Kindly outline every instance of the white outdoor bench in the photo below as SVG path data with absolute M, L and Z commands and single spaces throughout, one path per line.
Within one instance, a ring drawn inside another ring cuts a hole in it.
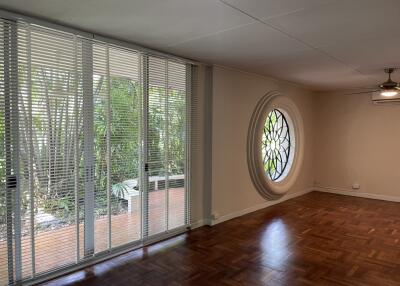
M 128 201 L 128 212 L 131 213 L 134 211 L 135 205 L 141 207 L 140 203 L 139 179 L 129 179 L 131 180 L 126 180 L 122 182 L 125 187 L 125 192 L 118 192 L 113 190 L 114 195 L 118 196 L 120 198 Z M 166 176 L 150 176 L 149 179 L 149 185 L 150 185 L 149 189 L 152 191 L 156 191 L 160 190 L 165 189 L 165 184 Z M 182 180 L 182 187 L 184 183 L 184 179 L 185 175 L 181 174 L 182 175 L 172 175 L 168 176 L 168 182 Z M 154 184 L 154 189 L 153 187 Z

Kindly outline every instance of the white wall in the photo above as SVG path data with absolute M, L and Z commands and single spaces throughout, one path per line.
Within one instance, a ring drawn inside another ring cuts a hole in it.
M 248 172 L 246 153 L 247 134 L 251 115 L 258 100 L 269 91 L 278 90 L 287 95 L 296 103 L 302 115 L 305 129 L 304 159 L 298 179 L 286 198 L 313 189 L 374 198 L 400 201 L 400 123 L 400 105 L 377 106 L 373 104 L 369 94 L 353 95 L 345 95 L 341 92 L 316 94 L 293 84 L 264 77 L 224 67 L 214 66 L 212 80 L 212 110 L 203 110 L 202 116 L 212 117 L 212 132 L 211 155 L 205 151 L 204 142 L 201 151 L 197 156 L 202 169 L 197 176 L 199 180 L 211 180 L 210 187 L 202 181 L 192 198 L 194 220 L 201 220 L 207 223 L 211 213 L 217 215 L 217 219 L 212 222 L 217 223 L 272 204 L 261 197 L 254 187 Z M 210 159 L 211 176 L 204 170 L 208 155 Z M 361 188 L 357 190 L 352 190 L 352 183 L 359 183 Z M 204 86 L 201 97 L 205 97 Z M 211 108 L 203 104 L 202 109 Z M 206 205 L 211 204 L 210 210 Z
M 259 194 L 253 186 L 248 170 L 246 152 L 247 133 L 251 116 L 259 99 L 271 90 L 278 90 L 292 98 L 297 105 L 302 115 L 305 129 L 305 148 L 303 164 L 297 181 L 289 193 L 302 192 L 310 189 L 313 185 L 314 178 L 313 173 L 313 149 L 314 107 L 313 94 L 295 85 L 223 67 L 215 66 L 213 70 L 213 115 L 212 132 L 212 213 L 219 215 L 219 220 L 223 220 L 245 212 L 249 210 L 257 209 L 257 206 L 265 206 L 266 201 Z
M 197 79 L 194 88 L 195 88 L 193 96 L 192 122 L 192 131 L 193 133 L 191 145 L 192 146 L 191 153 L 191 191 L 190 199 L 191 219 L 191 223 L 193 227 L 200 226 L 204 224 L 211 211 L 207 208 L 209 204 L 206 189 L 207 189 L 205 176 L 207 176 L 206 167 L 206 143 L 205 138 L 207 137 L 206 116 L 206 97 L 211 95 L 207 93 L 207 85 L 209 84 L 206 79 L 206 67 L 200 64 L 197 69 Z
M 345 95 L 337 91 L 337 93 L 317 94 L 316 98 L 315 159 L 315 182 L 322 190 L 341 191 L 345 193 L 363 194 L 368 197 L 400 200 L 400 105 L 377 106 L 372 103 L 370 94 Z M 355 191 L 351 189 L 353 182 L 358 182 L 361 188 Z

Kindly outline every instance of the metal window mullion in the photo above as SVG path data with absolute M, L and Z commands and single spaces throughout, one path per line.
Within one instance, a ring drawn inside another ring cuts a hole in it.
M 191 158 L 192 138 L 192 98 L 194 85 L 193 84 L 193 66 L 190 64 L 186 64 L 186 111 L 185 142 L 185 178 L 184 182 L 185 198 L 185 224 L 190 226 L 190 201 L 191 179 Z
M 164 187 L 165 191 L 165 220 L 166 230 L 170 229 L 169 228 L 169 170 L 168 166 L 169 154 L 169 91 L 168 84 L 169 86 L 168 79 L 168 60 L 165 60 L 165 123 L 164 130 L 165 134 L 164 149 L 164 159 L 165 177 L 164 175 L 165 181 Z
M 92 42 L 87 40 L 82 40 L 82 58 L 83 67 L 82 65 L 83 79 L 83 120 L 84 138 L 85 182 L 85 191 L 84 202 L 85 206 L 84 225 L 84 251 L 85 257 L 91 257 L 94 253 L 94 111 L 93 88 L 93 51 Z
M 141 165 L 141 180 L 140 185 L 142 196 L 142 241 L 146 239 L 149 235 L 149 231 L 148 227 L 149 223 L 148 219 L 149 217 L 149 194 L 148 189 L 149 185 L 148 178 L 148 120 L 149 98 L 149 60 L 147 55 L 142 54 L 142 88 L 143 92 L 142 105 L 142 126 L 141 131 L 142 137 L 141 152 L 142 156 Z
M 22 258 L 21 241 L 22 237 L 21 232 L 21 204 L 20 183 L 19 154 L 20 150 L 19 145 L 19 109 L 18 86 L 18 38 L 17 31 L 18 29 L 16 24 L 10 24 L 10 66 L 9 64 L 10 71 L 10 85 L 11 109 L 11 118 L 12 155 L 14 175 L 16 179 L 16 183 L 14 203 L 14 226 L 15 248 L 15 275 L 16 281 L 22 281 Z
M 142 147 L 143 137 L 142 133 L 143 129 L 143 76 L 142 72 L 143 70 L 142 66 L 143 60 L 142 56 L 138 53 L 138 57 L 139 62 L 138 71 L 139 88 L 137 102 L 135 103 L 139 104 L 139 131 L 137 135 L 138 144 L 139 148 L 138 153 L 139 158 L 138 173 L 139 176 L 137 184 L 138 184 L 139 196 L 139 211 L 140 231 L 140 235 L 139 240 L 143 241 L 142 240 L 143 236 L 143 213 L 142 208 L 143 204 L 142 185 L 143 167 L 142 169 L 143 163 L 143 156 L 142 152 L 143 146 Z
M 10 38 L 12 33 L 11 24 L 4 22 L 4 93 L 5 97 L 4 101 L 5 107 L 4 117 L 5 125 L 6 171 L 6 204 L 7 212 L 6 210 L 7 232 L 7 248 L 8 270 L 8 281 L 11 286 L 14 282 L 14 257 L 13 236 L 13 213 L 15 210 L 15 206 L 13 197 L 16 185 L 13 184 L 14 180 L 13 164 L 14 162 L 12 154 L 13 150 L 12 143 L 13 143 L 12 136 L 12 116 L 14 113 L 12 109 L 13 95 L 12 97 L 11 66 L 10 53 L 11 55 Z M 19 269 L 15 271 L 16 277 L 20 275 L 20 270 L 21 264 L 19 263 Z M 17 255 L 16 250 L 14 255 Z M 19 257 L 19 262 L 22 261 Z M 15 267 L 17 267 L 16 263 Z
M 76 236 L 76 262 L 78 263 L 80 260 L 80 233 L 79 196 L 79 171 L 80 164 L 79 139 L 79 113 L 78 88 L 78 47 L 77 36 L 74 36 L 74 131 L 75 135 L 74 140 L 74 190 L 75 212 Z
M 26 25 L 27 62 L 27 85 L 28 107 L 28 133 L 29 147 L 28 145 L 29 153 L 29 163 L 28 161 L 29 169 L 29 186 L 30 208 L 30 233 L 31 255 L 31 269 L 32 277 L 34 278 L 36 273 L 35 266 L 36 262 L 35 249 L 35 234 L 34 229 L 35 225 L 34 208 L 35 199 L 34 194 L 34 178 L 33 171 L 34 173 L 33 162 L 33 147 L 33 135 L 32 96 L 32 88 L 31 75 L 32 71 L 31 60 L 31 34 L 30 25 Z
M 110 66 L 109 47 L 107 44 L 106 49 L 106 56 L 107 90 L 107 98 L 106 102 L 107 106 L 107 114 L 106 118 L 107 122 L 107 129 L 106 133 L 107 147 L 107 201 L 108 223 L 108 247 L 110 250 L 112 246 L 111 217 L 111 120 L 112 116 L 111 103 L 111 89 Z

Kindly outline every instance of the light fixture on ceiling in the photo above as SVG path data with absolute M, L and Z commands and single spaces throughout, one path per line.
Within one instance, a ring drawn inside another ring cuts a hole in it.
M 391 74 L 398 68 L 386 68 L 385 67 L 384 72 L 388 74 L 388 77 L 387 81 L 386 81 L 375 88 L 372 88 L 374 89 L 369 88 L 365 91 L 349 93 L 349 95 L 351 94 L 355 94 L 372 93 L 379 92 L 380 95 L 384 97 L 393 97 L 399 95 L 400 95 L 400 84 L 396 82 L 391 79 Z
M 397 90 L 386 90 L 388 91 L 383 91 L 380 93 L 382 96 L 389 97 L 395 96 L 399 93 L 398 92 Z
M 380 85 L 379 87 L 381 90 L 380 94 L 383 96 L 388 97 L 396 96 L 400 91 L 400 87 L 398 83 L 394 82 L 391 78 L 391 74 L 396 70 L 393 68 L 387 68 L 384 70 L 388 75 L 388 80 Z

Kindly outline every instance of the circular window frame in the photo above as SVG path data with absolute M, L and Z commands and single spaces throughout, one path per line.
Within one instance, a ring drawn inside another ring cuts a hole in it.
M 250 175 L 253 183 L 257 190 L 265 199 L 272 200 L 278 199 L 285 195 L 294 184 L 298 176 L 303 158 L 304 148 L 304 131 L 302 117 L 296 105 L 291 99 L 277 91 L 271 91 L 262 97 L 257 104 L 251 119 L 248 133 L 247 148 L 247 158 Z M 277 109 L 284 114 L 289 126 L 291 139 L 294 143 L 294 149 L 289 155 L 293 156 L 291 159 L 291 165 L 286 167 L 285 174 L 281 180 L 273 181 L 269 178 L 264 169 L 262 155 L 262 149 L 261 140 L 265 121 L 269 113 L 272 109 Z

